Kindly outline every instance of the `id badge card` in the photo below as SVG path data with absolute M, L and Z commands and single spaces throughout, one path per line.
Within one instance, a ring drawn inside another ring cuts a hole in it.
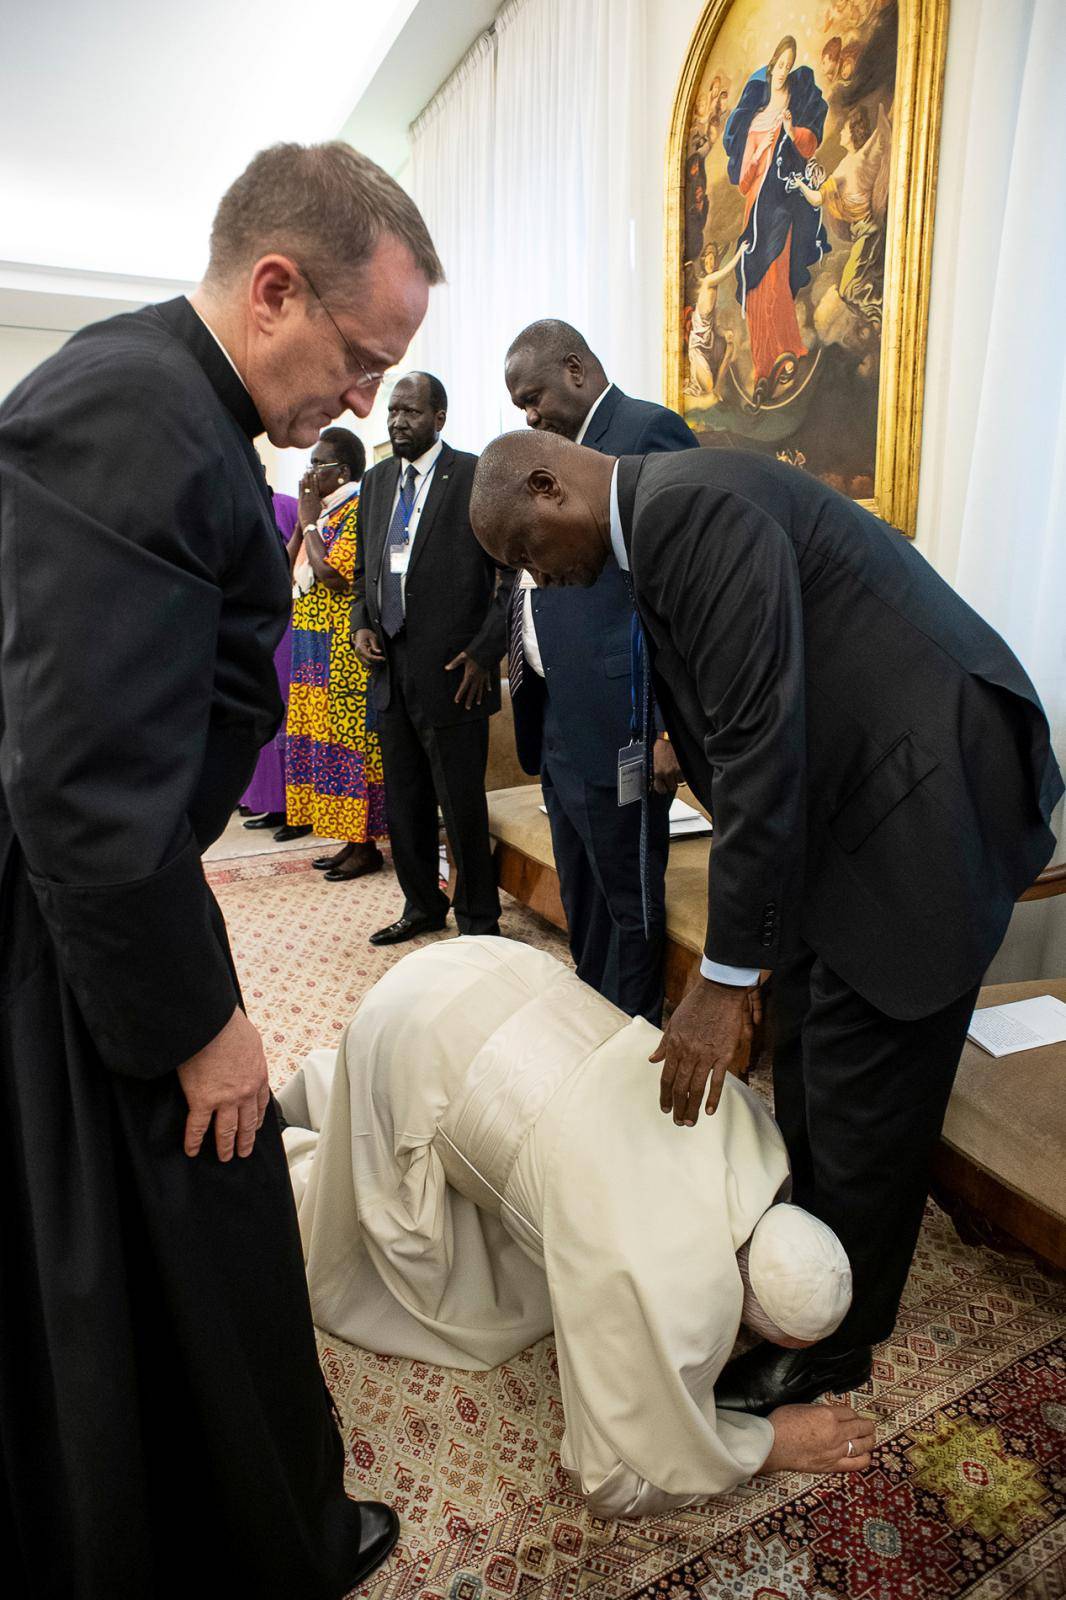
M 410 554 L 410 540 L 395 544 L 390 544 L 389 551 L 390 573 L 401 576 L 407 572 Z
M 619 751 L 617 778 L 618 800 L 619 806 L 624 806 L 641 800 L 644 792 L 645 780 L 645 745 L 643 741 L 634 741 Z

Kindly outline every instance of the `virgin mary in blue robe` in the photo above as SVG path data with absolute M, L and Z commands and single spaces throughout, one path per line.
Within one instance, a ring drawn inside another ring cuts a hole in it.
M 751 74 L 723 134 L 729 180 L 740 188 L 746 199 L 745 223 L 738 241 L 745 249 L 737 268 L 737 296 L 748 323 L 756 380 L 768 378 L 781 355 L 805 355 L 793 306 L 798 292 L 810 282 L 811 269 L 831 248 L 822 219 L 786 181 L 793 175 L 801 176 L 823 137 L 828 107 L 809 66 L 795 67 L 796 43 L 790 37 L 779 44 L 768 66 Z M 785 102 L 780 117 L 769 123 L 761 115 L 770 104 L 775 88 L 785 90 Z M 787 73 L 779 64 L 788 61 Z

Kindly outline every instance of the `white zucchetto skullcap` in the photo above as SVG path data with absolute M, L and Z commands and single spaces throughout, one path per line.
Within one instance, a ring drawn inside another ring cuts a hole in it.
M 751 1287 L 761 1307 L 783 1333 L 797 1339 L 814 1341 L 828 1336 L 840 1325 L 852 1302 L 852 1276 L 849 1261 L 837 1235 L 823 1222 L 794 1204 L 781 1203 L 771 1206 L 755 1226 L 749 1245 L 747 1266 Z

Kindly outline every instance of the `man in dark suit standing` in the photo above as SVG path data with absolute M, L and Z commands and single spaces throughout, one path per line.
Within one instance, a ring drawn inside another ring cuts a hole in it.
M 511 586 L 476 542 L 469 524 L 469 497 L 477 457 L 450 448 L 440 437 L 446 419 L 447 397 L 439 379 L 418 371 L 397 381 L 388 405 L 388 427 L 395 457 L 376 466 L 364 477 L 353 591 L 352 628 L 354 650 L 373 671 L 370 692 L 382 748 L 388 822 L 394 865 L 406 900 L 401 918 L 370 936 L 375 946 L 398 943 L 444 927 L 449 903 L 440 887 L 437 808 L 439 803 L 457 871 L 454 910 L 461 933 L 497 934 L 500 907 L 490 843 L 484 779 L 488 746 L 488 717 L 500 708 L 499 662 L 506 645 L 506 609 Z
M 653 660 L 655 687 L 686 776 L 715 818 L 703 973 L 673 1015 L 653 1060 L 664 1062 L 659 1103 L 681 1127 L 695 1125 L 709 1076 L 708 1113 L 750 1027 L 760 969 L 773 969 L 775 1110 L 789 1146 L 795 1200 L 833 1226 L 851 1257 L 855 1301 L 837 1334 L 805 1351 L 759 1346 L 728 1367 L 715 1391 L 718 1405 L 759 1411 L 853 1387 L 870 1374 L 871 1345 L 890 1335 L 919 1230 L 931 1159 L 983 973 L 1004 935 L 1016 896 L 1035 878 L 1055 847 L 1047 821 L 1064 789 L 1037 692 L 1007 647 L 895 530 L 809 476 L 763 456 L 726 450 L 615 461 L 558 441 L 513 434 L 494 442 L 482 458 L 472 504 L 473 526 L 494 556 L 531 569 L 539 581 L 591 585 L 611 553 L 629 571 Z
M 627 579 L 611 559 L 590 589 L 535 589 L 528 574 L 521 574 L 512 602 L 510 681 L 518 754 L 525 771 L 541 776 L 572 952 L 579 976 L 627 1012 L 658 1022 L 662 1010 L 665 930 L 664 883 L 669 844 L 668 809 L 678 781 L 678 764 L 661 723 L 654 751 L 656 788 L 646 813 L 646 883 L 648 926 L 645 932 L 640 869 L 640 808 L 617 803 L 618 751 L 631 740 L 633 711 L 633 606 Z M 533 429 L 557 434 L 609 455 L 639 454 L 697 448 L 697 439 L 678 415 L 662 405 L 631 398 L 610 381 L 582 335 L 567 323 L 549 319 L 531 324 L 515 338 L 506 356 L 505 378 L 511 397 Z

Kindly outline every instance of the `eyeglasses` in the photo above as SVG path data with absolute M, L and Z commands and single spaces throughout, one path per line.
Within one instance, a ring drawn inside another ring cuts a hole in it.
M 354 388 L 372 388 L 380 385 L 384 378 L 384 373 L 375 373 L 369 371 L 336 321 L 304 267 L 299 262 L 295 263 L 312 293 L 329 319 L 343 343 L 353 363 L 364 375 L 355 381 Z
M 311 464 L 308 470 L 313 473 L 316 473 L 335 468 L 340 469 L 343 465 L 338 462 L 319 462 Z

